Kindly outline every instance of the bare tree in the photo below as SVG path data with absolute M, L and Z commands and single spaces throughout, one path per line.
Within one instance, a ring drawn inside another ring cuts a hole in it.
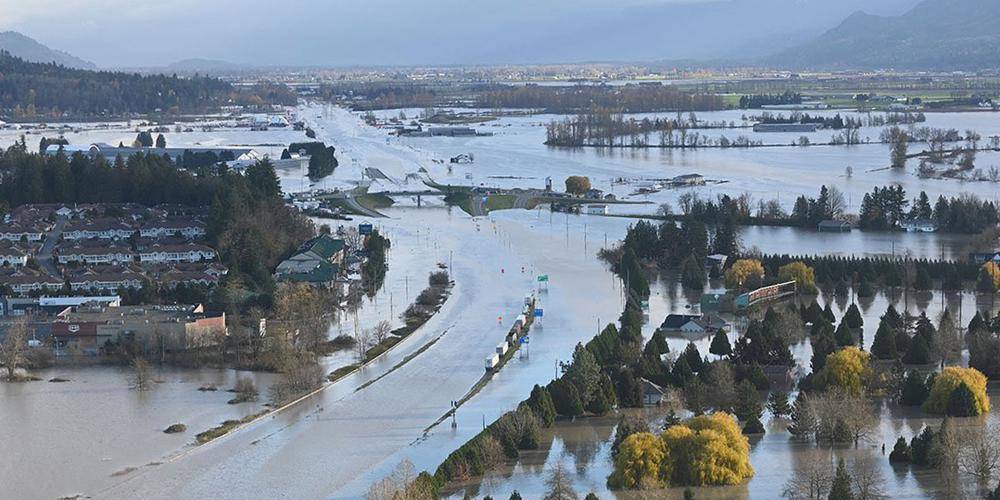
M 133 389 L 140 391 L 146 391 L 152 388 L 152 384 L 153 384 L 151 367 L 147 361 L 139 356 L 133 359 L 131 364 L 132 368 L 131 383 Z
M 832 465 L 829 456 L 823 451 L 814 451 L 807 454 L 796 467 L 793 475 L 785 484 L 782 494 L 783 497 L 795 500 L 825 500 L 831 488 L 834 474 Z
M 573 488 L 571 479 L 562 462 L 558 462 L 551 472 L 546 481 L 546 486 L 549 488 L 543 500 L 577 500 L 578 496 Z
M 988 485 L 1000 468 L 1000 441 L 997 436 L 1000 431 L 1000 426 L 993 424 L 984 429 L 977 429 L 962 435 L 958 456 L 958 467 L 961 472 L 972 477 L 981 485 Z
M 16 371 L 19 366 L 25 362 L 25 351 L 27 347 L 28 324 L 26 318 L 18 318 L 8 329 L 3 342 L 0 342 L 0 358 L 7 372 L 6 380 L 11 381 L 16 380 Z
M 889 498 L 885 491 L 885 478 L 880 465 L 877 460 L 867 454 L 856 457 L 851 463 L 851 475 L 855 500 L 880 500 Z
M 355 336 L 356 341 L 354 346 L 355 352 L 359 362 L 365 362 L 367 357 L 367 353 L 372 344 L 372 334 L 371 330 L 366 329 L 358 332 Z
M 408 460 L 404 460 L 394 468 L 390 475 L 373 484 L 369 489 L 365 497 L 368 500 L 405 500 L 416 497 L 407 496 L 407 490 L 416 478 L 415 466 Z
M 380 344 L 386 340 L 389 336 L 392 330 L 391 325 L 388 321 L 383 320 L 373 327 L 371 331 L 372 333 L 372 338 L 375 344 Z

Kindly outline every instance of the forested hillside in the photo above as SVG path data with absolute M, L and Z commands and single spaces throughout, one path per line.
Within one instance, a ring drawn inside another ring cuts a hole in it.
M 228 83 L 219 79 L 203 77 L 185 78 L 161 75 L 146 75 L 74 69 L 54 64 L 32 63 L 16 57 L 5 51 L 0 51 L 0 115 L 10 119 L 57 118 L 65 115 L 76 116 L 119 116 L 137 113 L 185 113 L 209 111 L 225 105 L 296 104 L 295 95 L 284 86 L 260 86 L 244 89 L 236 89 Z

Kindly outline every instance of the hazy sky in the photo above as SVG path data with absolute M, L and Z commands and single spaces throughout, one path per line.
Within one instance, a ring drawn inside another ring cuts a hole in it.
M 339 65 L 517 63 L 734 57 L 743 52 L 752 55 L 814 35 L 832 27 L 852 11 L 862 8 L 874 13 L 899 14 L 918 0 L 483 0 L 0 0 L 0 30 L 13 29 L 51 46 L 106 67 L 156 66 L 194 57 L 263 65 Z

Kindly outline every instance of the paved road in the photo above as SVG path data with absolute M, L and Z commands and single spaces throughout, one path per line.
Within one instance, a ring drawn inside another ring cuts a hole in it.
M 42 247 L 39 252 L 36 259 L 39 263 L 50 275 L 58 277 L 59 273 L 55 265 L 53 257 L 53 253 L 55 246 L 61 237 L 67 221 L 64 217 L 59 217 L 56 222 L 53 228 L 47 235 Z

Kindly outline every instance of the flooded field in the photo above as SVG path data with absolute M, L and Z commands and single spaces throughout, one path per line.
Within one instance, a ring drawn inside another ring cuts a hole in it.
M 26 452 L 3 463 L 0 481 L 25 497 L 83 493 L 105 498 L 242 498 L 252 493 L 310 497 L 356 498 L 405 458 L 421 469 L 434 469 L 447 454 L 528 395 L 532 385 L 549 382 L 577 343 L 589 340 L 604 324 L 616 320 L 623 306 L 619 282 L 596 257 L 597 250 L 622 238 L 633 219 L 555 214 L 542 210 L 510 210 L 473 220 L 458 208 L 388 208 L 385 219 L 356 218 L 347 224 L 372 222 L 393 241 L 384 287 L 332 327 L 329 335 L 351 334 L 385 319 L 400 326 L 399 315 L 426 284 L 427 274 L 441 263 L 453 265 L 454 293 L 438 315 L 382 359 L 286 412 L 171 461 L 189 448 L 193 435 L 223 420 L 256 412 L 254 405 L 226 405 L 227 392 L 198 392 L 197 388 L 209 382 L 228 389 L 237 375 L 226 370 L 163 370 L 156 390 L 141 394 L 129 389 L 125 372 L 113 368 L 44 371 L 41 377 L 66 376 L 72 383 L 0 384 L 0 426 L 7 430 L 3 440 Z M 882 145 L 734 150 L 649 151 L 547 148 L 543 124 L 558 117 L 505 118 L 481 127 L 494 137 L 392 139 L 343 109 L 311 104 L 297 111 L 324 141 L 337 147 L 341 166 L 316 186 L 348 188 L 362 180 L 361 169 L 374 166 L 401 183 L 378 182 L 372 190 L 423 186 L 402 180 L 421 169 L 440 182 L 542 188 L 548 175 L 559 188 L 566 175 L 589 175 L 597 187 L 631 198 L 625 187 L 610 184 L 615 177 L 660 178 L 695 172 L 726 183 L 690 188 L 705 196 L 750 192 L 757 198 L 778 197 L 787 208 L 798 194 L 815 196 L 821 182 L 841 188 L 855 212 L 862 196 L 874 186 L 899 181 L 914 195 L 923 188 L 932 196 L 970 192 L 993 199 L 997 184 L 918 179 L 914 173 L 880 170 L 888 161 L 888 148 Z M 546 468 L 561 460 L 575 467 L 578 491 L 610 496 L 603 484 L 610 470 L 609 445 L 615 418 L 581 420 L 554 428 L 545 447 L 498 476 L 470 486 L 469 493 L 505 497 L 515 488 L 528 498 L 540 493 Z M 907 255 L 926 258 L 960 258 L 967 240 L 955 235 L 883 233 L 822 234 L 803 229 L 758 227 L 743 230 L 742 245 L 771 253 L 842 255 Z M 530 345 L 457 412 L 457 427 L 432 425 L 483 376 L 482 358 L 499 342 L 506 326 L 541 273 L 550 275 L 551 288 L 539 295 L 546 314 L 532 332 Z M 773 498 L 809 446 L 791 445 L 780 422 L 767 422 L 769 433 L 753 447 L 752 458 L 758 475 L 744 488 L 698 492 L 698 496 Z M 946 306 L 966 323 L 975 310 L 994 306 L 973 294 L 880 295 L 860 303 L 865 320 L 865 342 L 870 345 L 878 319 L 889 303 L 934 317 Z M 290 130 L 165 133 L 169 145 L 253 146 L 271 154 L 304 135 Z M 672 278 L 654 280 L 646 336 L 671 312 L 689 311 L 700 295 L 684 292 Z M 983 114 L 928 114 L 928 126 L 978 129 L 983 136 L 1000 133 L 1000 123 Z M 896 436 L 919 431 L 921 419 L 888 407 L 883 411 L 882 438 L 890 447 Z M 933 478 L 891 470 L 883 460 L 890 484 L 904 498 L 918 498 Z M 67 136 L 74 143 L 131 141 L 134 128 L 124 125 L 114 130 L 93 130 Z M 643 198 L 651 204 L 612 208 L 612 213 L 654 213 L 660 203 L 674 203 L 683 190 L 665 191 Z M 28 481 L 26 472 L 53 467 L 62 472 L 43 487 Z M 300 171 L 279 173 L 286 192 L 309 188 Z M 806 341 L 792 347 L 796 363 L 805 368 L 812 351 Z M 159 431 L 176 421 L 188 424 L 189 434 L 168 436 Z M 739 120 L 741 111 L 699 114 L 705 120 Z M 449 156 L 474 153 L 474 164 L 447 166 Z M 851 299 L 819 297 L 841 315 Z M 326 360 L 328 369 L 352 362 L 348 352 Z M 880 453 L 877 442 L 856 451 L 839 450 L 835 453 Z M 668 339 L 672 352 L 681 351 L 689 339 Z M 0 145 L 9 145 L 19 134 L 3 130 Z M 709 338 L 694 341 L 706 353 Z M 847 165 L 854 167 L 853 178 L 842 176 Z M 262 390 L 269 382 L 268 375 L 258 375 Z M 995 159 L 981 154 L 983 166 Z

